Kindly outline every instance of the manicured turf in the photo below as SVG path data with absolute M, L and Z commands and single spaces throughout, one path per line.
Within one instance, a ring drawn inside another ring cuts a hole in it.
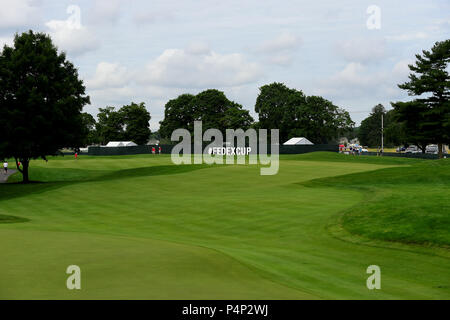
M 337 299 L 450 298 L 449 208 L 446 201 L 449 195 L 449 162 L 390 158 L 356 157 L 325 153 L 282 156 L 278 176 L 260 176 L 258 166 L 173 166 L 168 156 L 81 157 L 77 162 L 69 157 L 32 162 L 31 179 L 43 182 L 28 185 L 14 184 L 0 185 L 0 298 L 59 298 L 90 299 L 94 298 L 253 299 L 305 299 L 328 298 Z M 82 290 L 74 292 L 65 288 L 65 268 L 71 264 L 80 265 L 82 272 Z M 366 268 L 372 264 L 380 265 L 382 275 L 382 290 L 371 291 L 366 288 Z M 20 179 L 17 175 L 10 178 L 10 183 Z

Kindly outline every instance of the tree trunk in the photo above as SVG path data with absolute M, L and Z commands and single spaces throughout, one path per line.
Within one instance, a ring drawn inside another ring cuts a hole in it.
M 426 148 L 427 144 L 418 144 L 419 147 L 423 155 L 424 154 L 426 153 Z
M 29 159 L 23 159 L 22 162 L 22 167 L 23 167 L 22 171 L 23 179 L 23 183 L 29 183 Z
M 439 159 L 442 159 L 443 157 L 443 145 L 442 143 L 438 143 L 438 151 Z

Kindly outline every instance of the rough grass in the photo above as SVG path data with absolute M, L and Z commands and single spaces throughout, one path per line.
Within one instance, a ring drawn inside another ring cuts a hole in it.
M 357 205 L 345 211 L 341 221 L 344 227 L 351 232 L 363 236 L 374 239 L 429 245 L 450 246 L 450 204 L 448 200 L 450 196 L 450 161 L 444 159 L 433 161 L 419 161 L 410 166 L 388 168 L 369 172 L 352 174 L 339 177 L 333 177 L 309 181 L 304 185 L 341 187 L 360 191 L 365 194 L 365 199 Z

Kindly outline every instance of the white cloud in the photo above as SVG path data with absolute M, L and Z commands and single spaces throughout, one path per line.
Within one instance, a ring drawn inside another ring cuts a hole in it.
M 409 71 L 408 64 L 412 64 L 412 60 L 407 59 L 397 62 L 393 67 L 382 70 L 378 69 L 372 69 L 367 66 L 357 62 L 348 63 L 343 69 L 327 79 L 318 82 L 316 87 L 315 94 L 331 95 L 336 98 L 350 97 L 355 98 L 360 98 L 369 97 L 383 99 L 397 97 L 402 95 L 402 91 L 396 86 L 400 83 L 404 82 L 407 78 Z
M 407 41 L 416 40 L 425 39 L 429 38 L 429 35 L 427 33 L 423 32 L 419 32 L 415 33 L 408 33 L 390 36 L 386 36 L 387 41 L 388 40 L 395 41 Z
M 37 0 L 0 0 L 0 28 L 8 28 L 29 27 L 34 25 L 40 22 L 41 18 L 41 1 Z
M 261 67 L 255 63 L 248 62 L 242 54 L 235 53 L 229 54 L 219 54 L 212 51 L 207 47 L 197 45 L 188 47 L 188 49 L 168 49 L 155 59 L 149 62 L 144 69 L 130 70 L 123 66 L 117 63 L 112 63 L 102 62 L 97 65 L 96 71 L 94 76 L 86 81 L 88 89 L 98 89 L 115 88 L 127 86 L 134 78 L 139 86 L 146 87 L 150 86 L 176 88 L 200 88 L 223 87 L 232 87 L 254 82 L 258 80 L 262 74 Z
M 86 85 L 89 89 L 93 90 L 105 88 L 120 88 L 126 86 L 129 81 L 131 76 L 126 67 L 121 66 L 117 63 L 100 62 L 97 66 L 94 77 L 86 81 Z
M 53 40 L 59 48 L 73 55 L 78 55 L 98 48 L 99 42 L 91 30 L 81 24 L 81 16 L 79 7 L 75 6 L 68 6 L 67 13 L 71 15 L 65 20 L 54 20 L 48 21 L 45 25 L 49 28 L 49 32 Z
M 220 54 L 210 50 L 205 47 L 191 47 L 187 49 L 167 49 L 159 56 L 148 64 L 141 74 L 139 78 L 140 83 L 171 87 L 198 88 L 224 86 L 235 86 L 253 82 L 259 79 L 262 74 L 261 68 L 258 64 L 250 62 L 241 54 L 237 53 L 225 54 Z
M 335 44 L 335 50 L 338 55 L 342 56 L 345 60 L 353 62 L 366 63 L 376 61 L 382 59 L 385 55 L 386 47 L 386 43 L 384 39 L 376 38 L 355 38 L 351 39 L 345 40 Z
M 287 66 L 292 64 L 294 60 L 294 55 L 295 51 L 299 48 L 303 40 L 298 36 L 288 31 L 284 31 L 274 38 L 265 41 L 254 50 L 259 54 L 261 54 L 264 56 L 263 60 L 268 63 L 273 64 L 284 66 Z

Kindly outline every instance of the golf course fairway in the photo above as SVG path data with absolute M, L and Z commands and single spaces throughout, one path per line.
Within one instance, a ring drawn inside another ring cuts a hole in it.
M 279 174 L 261 177 L 259 167 L 254 165 L 173 165 L 169 155 L 148 155 L 97 157 L 81 156 L 76 160 L 69 156 L 32 161 L 30 171 L 31 184 L 20 184 L 21 174 L 15 173 L 6 184 L 0 184 L 0 299 L 450 299 L 450 164 L 449 160 L 420 160 L 363 156 L 357 157 L 322 152 L 313 154 L 281 156 Z M 68 290 L 66 269 L 70 264 L 81 267 L 82 290 Z M 375 264 L 381 268 L 381 290 L 368 290 L 366 268 Z

